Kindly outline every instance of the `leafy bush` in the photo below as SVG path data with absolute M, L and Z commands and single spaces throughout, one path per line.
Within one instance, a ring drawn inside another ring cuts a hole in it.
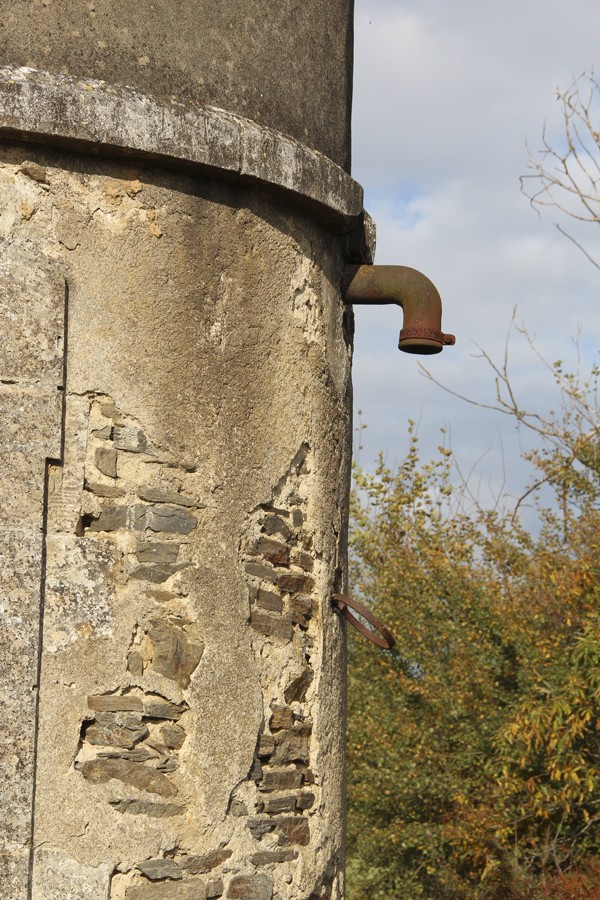
M 396 649 L 386 654 L 350 635 L 348 754 L 348 897 L 352 900 L 383 898 L 556 898 L 600 896 L 590 885 L 600 869 L 600 431 L 595 401 L 599 371 L 582 386 L 558 364 L 552 369 L 563 399 L 561 415 L 528 418 L 509 393 L 504 403 L 521 424 L 534 424 L 540 448 L 528 456 L 534 468 L 532 489 L 546 483 L 555 498 L 539 510 L 540 526 L 534 535 L 519 523 L 519 510 L 466 508 L 461 486 L 453 483 L 453 455 L 442 446 L 438 458 L 423 465 L 412 425 L 410 450 L 403 464 L 394 473 L 381 462 L 374 476 L 357 469 L 353 496 L 352 579 L 355 592 L 368 602 L 397 637 Z

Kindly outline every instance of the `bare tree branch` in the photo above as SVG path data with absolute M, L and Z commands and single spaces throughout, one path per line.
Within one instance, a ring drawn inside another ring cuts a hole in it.
M 600 271 L 600 265 L 576 239 L 562 228 L 560 224 L 556 223 L 555 222 L 555 226 L 560 233 L 574 244 L 584 255 L 589 262 L 596 268 Z
M 552 207 L 562 214 L 577 222 L 600 224 L 600 132 L 594 124 L 600 110 L 600 86 L 593 73 L 589 74 L 585 72 L 573 79 L 567 90 L 557 89 L 556 96 L 561 106 L 563 125 L 563 140 L 558 146 L 549 139 L 546 122 L 542 131 L 542 147 L 536 155 L 527 147 L 530 173 L 520 177 L 521 189 L 539 214 L 543 207 Z M 557 228 L 600 270 L 600 266 L 582 244 L 557 223 Z

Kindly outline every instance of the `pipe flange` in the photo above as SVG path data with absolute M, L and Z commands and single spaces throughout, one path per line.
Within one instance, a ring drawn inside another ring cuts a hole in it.
M 456 340 L 454 335 L 444 333 L 438 330 L 426 328 L 403 328 L 400 332 L 400 341 L 412 339 L 422 339 L 434 341 L 444 346 L 450 346 L 455 344 Z

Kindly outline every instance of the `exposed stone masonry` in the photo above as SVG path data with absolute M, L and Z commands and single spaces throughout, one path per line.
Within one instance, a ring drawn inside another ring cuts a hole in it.
M 152 446 L 140 425 L 122 413 L 108 397 L 98 397 L 70 404 L 70 424 L 78 417 L 87 423 L 83 489 L 79 494 L 79 515 L 74 490 L 69 490 L 72 471 L 55 468 L 56 503 L 51 504 L 51 523 L 58 534 L 71 522 L 75 524 L 74 556 L 66 564 L 93 558 L 107 569 L 104 574 L 120 594 L 143 592 L 147 599 L 147 614 L 135 623 L 123 668 L 121 685 L 110 693 L 89 695 L 73 766 L 93 789 L 101 789 L 110 808 L 124 816 L 163 820 L 184 815 L 191 786 L 180 769 L 180 753 L 186 740 L 186 715 L 190 708 L 182 696 L 202 658 L 204 647 L 198 627 L 184 612 L 192 563 L 187 536 L 197 529 L 205 505 L 196 495 L 194 485 L 186 485 L 186 471 L 168 453 Z M 126 900 L 160 900 L 171 897 L 200 899 L 221 897 L 225 888 L 220 877 L 205 877 L 232 856 L 232 850 L 217 849 L 203 854 L 177 852 L 173 855 L 139 860 L 134 869 L 112 874 L 110 897 Z M 61 622 L 72 591 L 59 565 L 55 571 L 51 562 L 47 629 L 57 649 L 74 637 L 61 631 Z M 100 616 L 96 594 L 89 605 L 98 628 Z M 154 480 L 139 478 L 147 467 Z M 78 614 L 85 613 L 85 605 L 79 602 Z
M 180 765 L 190 708 L 183 695 L 203 657 L 204 646 L 199 626 L 184 614 L 194 562 L 189 551 L 189 536 L 198 529 L 204 504 L 184 468 L 149 441 L 141 425 L 120 411 L 108 397 L 77 401 L 78 412 L 88 423 L 79 516 L 63 502 L 51 507 L 52 526 L 59 534 L 68 521 L 74 522 L 76 559 L 99 562 L 119 595 L 143 592 L 148 612 L 133 626 L 120 684 L 111 692 L 88 696 L 73 767 L 93 790 L 101 790 L 108 805 L 122 816 L 163 820 L 186 815 L 186 798 L 193 789 Z M 184 851 L 178 847 L 112 875 L 110 900 L 162 900 L 169 897 L 270 899 L 295 896 L 289 890 L 300 853 L 311 853 L 311 817 L 320 789 L 312 763 L 312 724 L 309 701 L 314 679 L 312 659 L 318 602 L 316 586 L 321 563 L 314 551 L 309 509 L 311 453 L 303 444 L 274 495 L 250 516 L 240 548 L 240 564 L 244 571 L 253 648 L 260 668 L 265 716 L 248 777 L 232 792 L 228 812 L 233 829 L 229 844 L 205 853 Z M 52 564 L 49 571 L 49 618 L 57 647 L 70 640 L 59 624 L 69 599 L 69 586 Z M 69 491 L 70 472 L 57 468 L 54 476 L 63 480 L 56 501 L 76 496 Z M 102 604 L 92 603 L 96 627 L 100 626 Z M 154 480 L 140 478 L 148 467 Z M 328 897 L 325 888 L 313 897 Z
M 247 779 L 232 794 L 229 811 L 231 816 L 238 818 L 255 842 L 256 850 L 248 856 L 255 869 L 266 869 L 270 874 L 247 875 L 231 882 L 228 897 L 253 897 L 268 900 L 273 896 L 291 896 L 284 886 L 292 882 L 300 854 L 306 853 L 308 866 L 311 852 L 311 816 L 319 791 L 319 779 L 313 768 L 313 724 L 310 714 L 310 694 L 314 678 L 312 657 L 318 613 L 317 579 L 321 563 L 314 550 L 309 507 L 311 488 L 311 456 L 308 446 L 304 443 L 271 500 L 260 505 L 251 517 L 239 552 L 246 576 L 250 624 L 256 634 L 253 640 L 254 651 L 261 664 L 264 711 L 264 724 L 258 736 L 254 760 Z M 326 889 L 313 896 L 327 897 Z
M 344 478 L 345 433 L 330 434 L 330 424 L 345 407 L 349 361 L 330 240 L 300 215 L 251 191 L 240 201 L 239 189 L 104 161 L 73 158 L 62 168 L 46 152 L 12 147 L 0 155 L 0 269 L 7 325 L 0 388 L 6 434 L 3 500 L 2 638 L 10 664 L 2 676 L 2 699 L 9 699 L 2 773 L 7 789 L 7 844 L 1 848 L 0 889 L 14 900 L 35 900 L 155 900 L 174 898 L 342 899 L 341 821 L 343 634 L 326 601 L 343 558 L 339 478 Z M 40 671 L 36 639 L 43 634 Z

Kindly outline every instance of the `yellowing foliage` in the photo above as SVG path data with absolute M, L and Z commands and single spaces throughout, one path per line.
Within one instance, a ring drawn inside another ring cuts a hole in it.
M 373 477 L 358 470 L 353 498 L 352 563 L 354 592 L 368 601 L 398 639 L 393 652 L 385 653 L 350 635 L 348 753 L 348 875 L 350 900 L 409 898 L 494 898 L 591 897 L 572 885 L 589 885 L 587 870 L 600 856 L 600 454 L 590 452 L 600 441 L 574 417 L 573 402 L 547 442 L 529 457 L 544 481 L 553 487 L 557 502 L 540 511 L 540 532 L 533 536 L 509 512 L 479 509 L 466 512 L 452 483 L 452 457 L 445 449 L 435 461 L 422 465 L 414 433 L 406 461 L 393 473 L 382 462 Z

